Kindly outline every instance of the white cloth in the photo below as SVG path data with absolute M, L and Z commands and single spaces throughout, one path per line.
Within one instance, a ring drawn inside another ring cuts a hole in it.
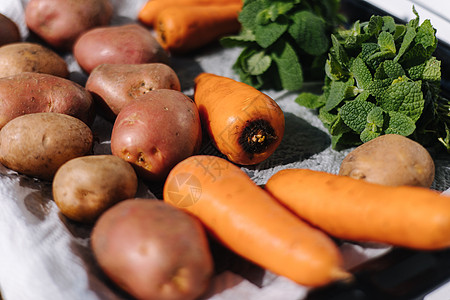
M 0 166 L 0 291 L 5 300 L 79 300 L 128 299 L 125 295 L 107 279 L 97 266 L 89 246 L 90 227 L 73 223 L 62 217 L 52 199 L 50 183 L 44 183 L 16 173 Z M 294 103 L 296 93 L 266 91 L 279 103 L 286 115 L 286 134 L 280 147 L 268 160 L 256 166 L 243 168 L 257 184 L 264 184 L 268 178 L 278 170 L 289 167 L 308 168 L 336 173 L 342 160 L 349 151 L 333 151 L 330 146 L 330 136 L 313 112 Z M 309 290 L 283 277 L 276 276 L 230 255 L 236 262 L 230 264 L 241 267 L 224 270 L 212 279 L 210 288 L 202 299 L 220 300 L 238 299 L 279 300 L 303 299 Z M 172 58 L 172 66 L 180 78 L 183 90 L 188 96 L 193 94 L 193 79 L 201 70 L 237 79 L 231 67 L 239 53 L 240 49 L 222 49 L 218 46 L 211 46 L 193 55 Z M 347 269 L 386 252 L 390 248 L 343 243 L 341 249 Z M 115 15 L 112 23 L 117 24 L 135 21 L 137 13 L 146 0 L 114 0 Z M 22 15 L 27 0 L 1 0 L 0 12 L 8 16 L 18 24 L 24 39 L 29 35 Z M 99 138 L 94 149 L 95 154 L 110 153 L 109 136 L 112 124 L 97 117 L 92 130 Z M 444 190 L 450 186 L 449 161 L 440 159 L 437 163 L 435 189 Z M 64 57 L 68 63 L 73 81 L 82 81 L 86 78 L 73 57 L 69 55 Z M 138 195 L 145 197 L 155 197 L 147 186 L 141 184 Z M 213 146 L 204 148 L 203 153 L 216 153 Z

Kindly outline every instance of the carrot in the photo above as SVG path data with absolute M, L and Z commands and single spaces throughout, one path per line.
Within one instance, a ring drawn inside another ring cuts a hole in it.
M 163 195 L 164 201 L 192 214 L 200 220 L 211 235 L 231 250 L 252 262 L 275 273 L 288 278 L 300 284 L 308 286 L 320 286 L 336 280 L 349 278 L 350 274 L 341 269 L 342 257 L 335 243 L 324 233 L 310 226 L 281 205 L 248 177 L 246 173 L 232 163 L 216 156 L 196 155 L 183 160 L 171 170 L 164 186 Z
M 275 198 L 302 218 L 333 236 L 344 239 L 358 241 L 373 241 L 398 246 L 422 250 L 435 250 L 450 247 L 450 198 L 442 195 L 436 191 L 422 187 L 402 186 L 386 186 L 372 183 L 344 176 L 336 175 L 324 172 L 304 169 L 287 169 L 276 172 L 267 182 L 264 188 Z
M 199 110 L 201 120 L 212 141 L 220 152 L 227 156 L 232 162 L 243 165 L 256 164 L 268 158 L 277 148 L 280 144 L 284 133 L 285 121 L 283 112 L 274 100 L 265 94 L 250 86 L 232 79 L 208 73 L 201 73 L 195 80 L 195 87 L 194 100 Z
M 150 0 L 141 8 L 138 14 L 138 20 L 144 24 L 151 27 L 153 26 L 156 19 L 160 12 L 166 8 L 170 7 L 193 6 L 204 5 L 202 6 L 213 5 L 221 5 L 240 4 L 242 7 L 242 0 Z
M 169 7 L 161 11 L 158 15 L 155 24 L 155 30 L 157 39 L 164 49 L 170 52 L 181 53 L 185 53 L 197 49 L 217 40 L 224 35 L 232 34 L 239 31 L 241 25 L 238 20 L 238 16 L 241 9 L 241 5 L 236 5 L 183 6 Z

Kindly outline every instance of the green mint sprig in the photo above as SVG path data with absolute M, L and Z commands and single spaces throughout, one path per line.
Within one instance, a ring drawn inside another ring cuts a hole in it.
M 343 17 L 337 13 L 341 5 L 339 0 L 245 0 L 239 19 L 242 29 L 238 35 L 225 37 L 221 41 L 225 47 L 241 47 L 242 51 L 232 67 L 239 75 L 241 81 L 257 88 L 267 88 L 293 90 L 299 90 L 306 78 L 322 80 L 324 75 L 324 65 L 331 42 L 330 35 L 343 21 Z
M 351 28 L 338 30 L 332 37 L 332 42 L 325 65 L 326 76 L 324 81 L 323 94 L 301 93 L 295 101 L 299 104 L 312 109 L 318 109 L 318 116 L 332 136 L 332 145 L 334 149 L 342 149 L 359 145 L 383 134 L 394 133 L 409 137 L 428 147 L 433 147 L 438 140 L 446 149 L 450 151 L 450 134 L 449 101 L 440 95 L 441 64 L 433 55 L 437 45 L 436 31 L 428 19 L 419 24 L 419 16 L 413 7 L 416 17 L 405 24 L 396 24 L 391 16 L 372 16 L 368 22 L 355 22 Z

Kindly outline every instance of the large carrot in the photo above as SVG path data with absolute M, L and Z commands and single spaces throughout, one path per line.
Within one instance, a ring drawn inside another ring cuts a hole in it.
M 196 216 L 210 233 L 231 250 L 245 258 L 273 272 L 286 277 L 300 284 L 310 286 L 318 286 L 349 277 L 348 273 L 341 269 L 342 257 L 336 245 L 327 235 L 304 222 L 281 205 L 266 192 L 258 186 L 238 167 L 227 160 L 215 156 L 197 155 L 188 158 L 178 164 L 171 170 L 164 186 L 163 195 L 164 201 L 188 212 Z
M 238 20 L 238 16 L 242 6 L 238 4 L 237 5 L 181 6 L 169 7 L 161 11 L 158 15 L 155 24 L 155 30 L 157 39 L 164 49 L 170 52 L 181 53 L 185 53 L 202 47 L 216 40 L 225 35 L 232 34 L 239 31 L 241 25 Z
M 403 186 L 396 187 L 380 185 L 344 176 L 305 169 L 288 169 L 279 171 L 271 177 L 264 188 L 283 204 L 296 213 L 302 218 L 333 236 L 345 239 L 359 241 L 372 241 L 416 249 L 431 250 L 446 248 L 450 246 L 450 197 L 443 196 L 436 191 L 421 187 Z
M 138 14 L 138 20 L 144 24 L 151 27 L 154 26 L 154 22 L 161 11 L 169 7 L 194 6 L 203 5 L 201 6 L 216 5 L 223 5 L 238 4 L 242 6 L 242 0 L 148 0 L 145 4 L 140 10 Z
M 273 99 L 256 89 L 248 85 L 229 78 L 208 73 L 201 73 L 195 80 L 195 87 L 194 100 L 198 108 L 203 125 L 218 150 L 228 157 L 232 162 L 243 165 L 249 165 L 258 163 L 268 158 L 277 148 L 281 142 L 285 127 L 284 113 Z

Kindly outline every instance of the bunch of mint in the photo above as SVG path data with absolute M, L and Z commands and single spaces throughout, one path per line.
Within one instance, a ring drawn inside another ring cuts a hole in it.
M 413 7 L 416 17 L 405 24 L 396 24 L 391 16 L 372 16 L 368 22 L 355 22 L 350 29 L 341 29 L 332 35 L 332 43 L 325 66 L 326 75 L 322 95 L 316 95 L 309 93 L 301 93 L 296 100 L 300 105 L 318 110 L 318 116 L 332 136 L 332 148 L 343 149 L 364 143 L 380 135 L 393 133 L 409 137 L 427 147 L 433 147 L 439 140 L 448 150 L 450 138 L 449 129 L 450 122 L 449 113 L 449 101 L 440 95 L 441 66 L 439 61 L 433 55 L 437 45 L 436 31 L 428 19 L 419 24 L 419 16 Z
M 227 47 L 242 47 L 243 49 L 233 67 L 239 76 L 241 81 L 257 88 L 267 88 L 293 90 L 300 90 L 305 78 L 318 78 L 322 81 L 324 74 L 323 66 L 331 43 L 330 36 L 337 26 L 343 23 L 343 17 L 338 13 L 340 6 L 340 0 L 245 0 L 239 18 L 241 29 L 239 35 L 226 37 L 221 40 L 223 45 Z

